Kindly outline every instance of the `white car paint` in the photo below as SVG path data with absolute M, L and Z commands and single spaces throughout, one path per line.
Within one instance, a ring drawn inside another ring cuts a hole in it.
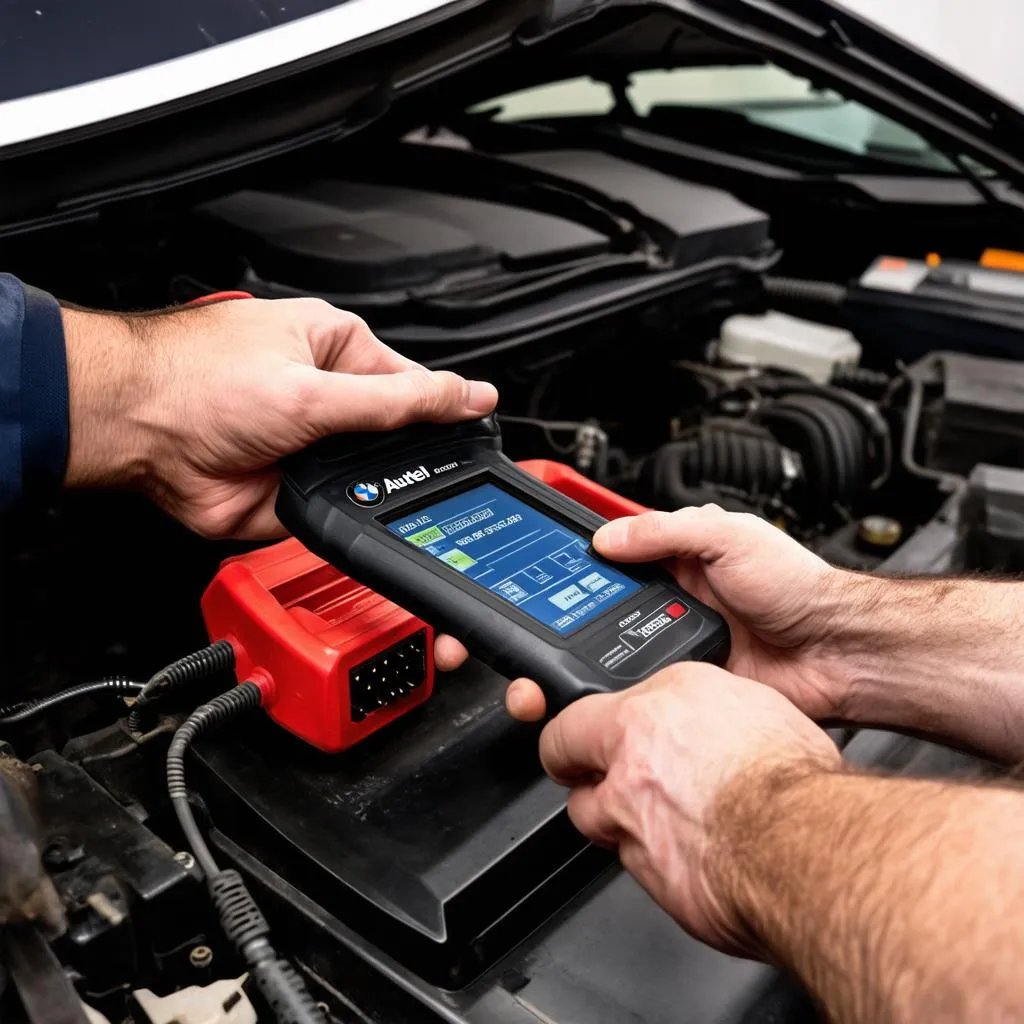
M 350 0 L 339 6 L 256 34 L 154 65 L 87 83 L 0 103 L 0 148 L 41 138 L 152 108 L 184 97 L 226 85 L 352 41 L 445 7 L 454 0 Z
M 839 0 L 854 13 L 870 20 L 1016 106 L 1024 108 L 1024 62 L 1020 58 L 1021 41 L 1024 37 L 1024 2 L 1020 0 Z
M 151 108 L 293 62 L 444 7 L 454 0 L 350 0 L 338 7 L 228 43 L 162 63 L 82 85 L 0 103 L 0 148 L 41 138 Z M 1024 38 L 1024 2 L 1017 0 L 839 0 L 856 13 L 868 18 L 1017 105 L 1024 105 L 1024 63 L 1019 58 L 1020 39 Z

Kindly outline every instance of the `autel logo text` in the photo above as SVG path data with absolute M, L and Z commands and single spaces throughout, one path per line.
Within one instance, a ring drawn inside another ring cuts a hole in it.
M 419 467 L 409 470 L 395 478 L 385 478 L 384 482 L 386 493 L 390 494 L 397 490 L 428 480 L 431 475 L 429 470 L 424 466 L 420 465 Z

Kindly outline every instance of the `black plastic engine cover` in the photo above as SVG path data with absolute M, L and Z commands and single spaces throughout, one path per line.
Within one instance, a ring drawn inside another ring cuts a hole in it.
M 500 157 L 430 145 L 402 144 L 366 157 L 354 168 L 327 168 L 312 180 L 235 193 L 197 208 L 180 241 L 179 300 L 222 289 L 241 289 L 266 299 L 315 295 L 364 317 L 383 340 L 421 361 L 498 353 L 629 315 L 651 303 L 675 303 L 673 331 L 684 331 L 683 322 L 750 307 L 760 299 L 760 273 L 775 260 L 767 216 L 719 189 L 695 185 L 598 151 L 566 150 Z
M 375 1019 L 405 1022 L 598 1024 L 740 1024 L 816 1020 L 808 1000 L 769 967 L 724 956 L 686 935 L 617 865 L 611 855 L 585 845 L 564 814 L 565 792 L 543 778 L 537 755 L 537 728 L 511 722 L 501 704 L 506 681 L 472 661 L 441 681 L 430 701 L 343 755 L 319 755 L 264 719 L 241 722 L 200 742 L 191 781 L 211 810 L 218 861 L 243 871 L 276 939 L 328 1000 L 332 988 Z
M 354 295 L 425 286 L 451 274 L 472 271 L 484 276 L 504 270 L 521 270 L 600 254 L 608 250 L 608 240 L 594 231 L 561 218 L 497 203 L 437 194 L 417 189 L 352 182 L 321 180 L 278 192 L 243 191 L 209 203 L 198 212 L 213 225 L 227 230 L 261 279 L 300 289 Z
M 635 210 L 647 224 L 661 226 L 653 229 L 675 267 L 689 266 L 702 261 L 755 253 L 769 242 L 769 219 L 765 214 L 747 205 L 726 191 L 688 182 L 603 152 L 584 150 L 561 149 L 525 153 L 514 158 L 518 163 L 600 191 Z
M 257 856 L 262 862 L 420 976 L 447 987 L 460 987 L 518 942 L 607 865 L 609 856 L 588 846 L 565 815 L 565 792 L 544 777 L 536 754 L 537 728 L 512 723 L 502 708 L 505 681 L 476 663 L 443 680 L 430 702 L 346 753 L 326 756 L 297 741 L 265 719 L 247 723 L 198 746 L 199 755 L 209 777 L 199 785 L 220 831 Z

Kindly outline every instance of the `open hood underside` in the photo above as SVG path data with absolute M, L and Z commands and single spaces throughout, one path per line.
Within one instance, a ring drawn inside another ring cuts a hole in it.
M 0 151 L 0 231 L 5 233 L 81 217 L 117 201 L 215 181 L 214 192 L 238 186 L 237 171 L 255 164 L 270 165 L 296 150 L 330 143 L 388 117 L 410 124 L 451 103 L 483 99 L 500 91 L 583 73 L 609 79 L 641 68 L 772 62 L 861 101 L 918 132 L 939 148 L 973 157 L 1024 190 L 1024 116 L 1012 106 L 827 0 L 716 0 L 662 0 L 656 4 L 585 0 L 490 0 L 449 5 L 448 13 L 421 25 L 411 22 L 377 38 L 249 81 L 225 94 L 204 95 L 125 123 L 108 123 L 36 145 Z

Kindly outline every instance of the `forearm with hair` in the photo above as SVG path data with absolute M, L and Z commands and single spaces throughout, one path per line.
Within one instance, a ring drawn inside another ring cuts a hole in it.
M 65 305 L 62 309 L 68 364 L 70 433 L 66 480 L 68 486 L 128 485 L 143 475 L 147 458 L 143 420 L 149 386 L 147 367 L 154 357 L 146 337 L 144 317 L 82 311 Z
M 811 765 L 753 769 L 734 779 L 715 803 L 708 860 L 712 887 L 721 900 L 737 910 L 757 947 L 772 961 L 796 974 L 835 1020 L 844 1024 L 1020 1020 L 1024 1009 L 1024 791 L 874 776 Z
M 844 679 L 844 712 L 851 721 L 926 732 L 1009 763 L 1024 758 L 1024 583 L 961 579 L 890 579 L 846 574 L 829 599 L 836 606 L 831 616 L 837 624 L 822 646 L 824 657 Z

